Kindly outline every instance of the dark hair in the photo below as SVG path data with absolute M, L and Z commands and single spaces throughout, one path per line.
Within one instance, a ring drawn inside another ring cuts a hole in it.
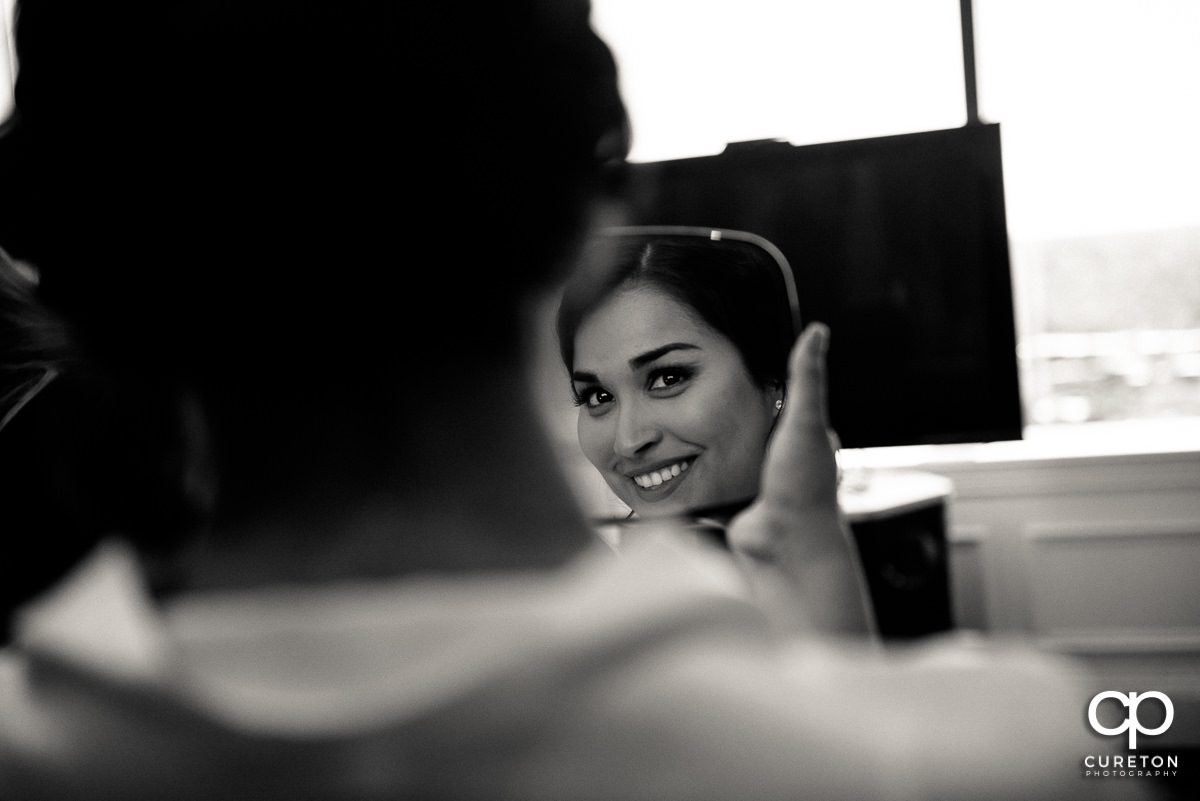
M 223 508 L 230 513 L 294 489 L 296 477 L 340 448 L 348 469 L 370 473 L 395 450 L 378 434 L 410 401 L 412 371 L 470 347 L 478 359 L 516 347 L 518 296 L 553 273 L 577 245 L 589 206 L 606 187 L 624 158 L 628 132 L 611 53 L 591 28 L 587 0 L 446 3 L 381 0 L 224 0 L 200 3 L 159 0 L 23 0 L 18 7 L 16 113 L 0 145 L 0 243 L 41 268 L 44 301 L 72 324 L 83 356 L 153 395 L 169 398 L 180 386 L 199 395 L 217 441 Z M 325 430 L 335 416 L 344 429 Z
M 700 319 L 734 343 L 751 378 L 762 388 L 785 383 L 788 355 L 797 334 L 782 269 L 766 251 L 756 245 L 728 239 L 713 240 L 697 237 L 646 235 L 595 238 L 578 270 L 567 281 L 558 311 L 557 326 L 560 354 L 569 374 L 573 368 L 576 333 L 585 319 L 606 299 L 620 288 L 646 286 L 661 290 L 696 313 Z

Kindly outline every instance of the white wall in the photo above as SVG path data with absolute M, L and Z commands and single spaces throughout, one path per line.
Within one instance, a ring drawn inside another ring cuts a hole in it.
M 1164 691 L 1175 703 L 1176 722 L 1158 744 L 1200 743 L 1200 451 L 1169 452 L 926 465 L 955 484 L 948 511 L 953 602 L 958 625 L 999 634 L 1028 635 L 1055 649 L 1081 657 L 1092 671 L 1095 690 Z
M 957 569 L 981 577 L 981 586 L 959 588 L 962 619 L 973 627 L 1002 631 L 1021 631 L 1041 636 L 1112 639 L 1118 635 L 1187 638 L 1200 642 L 1200 451 L 1014 460 L 989 463 L 943 463 L 926 467 L 954 482 L 954 494 L 949 506 L 949 536 Z

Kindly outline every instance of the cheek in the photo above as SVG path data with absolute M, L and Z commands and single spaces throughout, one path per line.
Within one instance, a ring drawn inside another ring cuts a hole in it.
M 767 403 L 759 393 L 739 395 L 737 402 L 726 400 L 721 406 L 722 412 L 710 422 L 710 434 L 713 451 L 718 454 L 722 465 L 721 482 L 732 495 L 748 495 L 757 491 L 768 438 L 772 429 L 774 417 Z
M 729 455 L 741 451 L 751 454 L 762 451 L 762 443 L 772 424 L 773 410 L 767 395 L 739 375 L 729 380 L 704 385 L 703 392 L 688 393 L 673 419 L 673 427 L 681 434 L 715 446 L 719 445 Z
M 714 435 L 714 441 L 719 441 L 722 445 L 727 457 L 733 461 L 743 463 L 755 461 L 760 463 L 765 453 L 765 445 L 771 429 L 769 418 L 759 412 L 757 408 L 743 407 L 744 411 L 740 412 L 730 410 L 716 425 L 720 428 Z
M 741 438 L 742 448 L 732 459 L 742 463 L 743 486 L 753 486 L 756 491 L 761 475 L 762 467 L 771 430 L 770 424 L 764 419 L 760 419 L 751 424 L 746 426 Z
M 658 401 L 654 408 L 656 413 L 655 426 L 662 433 L 664 440 L 671 442 L 705 443 L 713 437 L 715 418 L 713 411 L 715 399 L 693 392 L 679 397 Z

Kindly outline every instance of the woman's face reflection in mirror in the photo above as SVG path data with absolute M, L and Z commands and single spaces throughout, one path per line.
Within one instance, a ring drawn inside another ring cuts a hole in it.
M 561 343 L 578 409 L 578 435 L 582 451 L 620 500 L 641 517 L 676 515 L 750 500 L 757 492 L 764 453 L 783 398 L 782 380 L 792 336 L 786 309 L 774 316 L 770 310 L 785 304 L 772 277 L 773 264 L 754 264 L 755 255 L 743 247 L 699 242 L 623 242 L 604 269 L 568 286 L 560 316 Z
M 755 496 L 765 447 L 776 416 L 775 401 L 783 396 L 777 388 L 761 389 L 751 378 L 734 344 L 664 292 L 645 285 L 620 289 L 585 319 L 576 336 L 575 367 L 571 379 L 579 408 L 578 433 L 582 450 L 620 499 L 641 516 L 672 514 Z

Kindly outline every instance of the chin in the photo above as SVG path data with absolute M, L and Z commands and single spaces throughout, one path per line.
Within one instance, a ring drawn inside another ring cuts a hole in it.
M 648 503 L 639 499 L 633 499 L 626 502 L 639 517 L 647 519 L 673 517 L 685 515 L 696 509 L 697 505 L 681 499 L 672 499 L 657 503 Z

